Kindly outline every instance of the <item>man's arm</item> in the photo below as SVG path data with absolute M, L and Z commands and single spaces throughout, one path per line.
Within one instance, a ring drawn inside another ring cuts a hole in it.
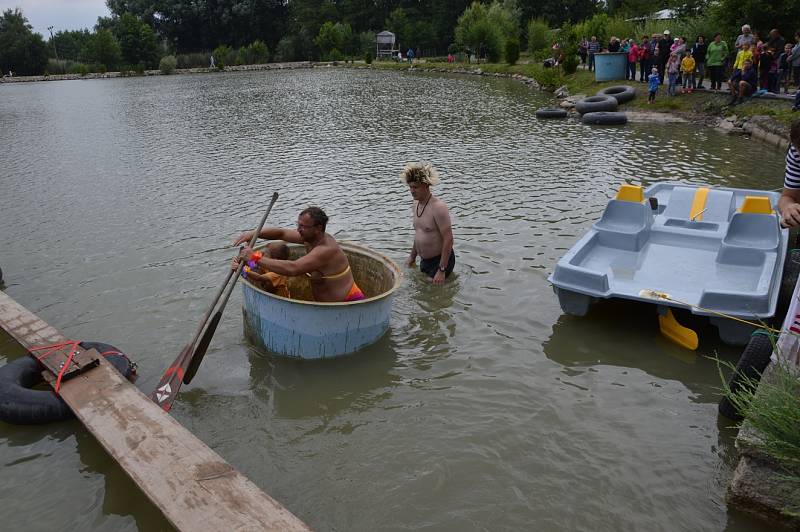
M 264 267 L 268 270 L 281 275 L 293 276 L 297 276 L 318 270 L 328 263 L 335 251 L 334 249 L 325 247 L 316 247 L 304 256 L 296 260 L 280 260 L 264 257 L 257 264 Z M 244 256 L 249 257 L 252 250 L 246 247 L 242 252 Z
M 418 254 L 415 245 L 415 241 L 412 245 L 409 256 L 406 262 L 407 266 L 412 266 L 415 264 L 416 260 Z
M 781 226 L 789 228 L 800 227 L 800 189 L 792 189 L 784 188 L 778 202 L 778 208 L 780 212 L 781 220 Z
M 406 261 L 406 266 L 415 266 L 418 253 L 416 249 L 416 228 L 415 230 L 415 234 L 411 249 L 408 257 Z M 416 207 L 416 202 L 413 202 L 412 211 L 412 215 L 413 217 Z
M 299 233 L 295 230 L 276 228 L 262 228 L 258 238 L 270 240 L 281 240 L 292 243 L 303 243 Z M 253 235 L 254 231 L 244 231 L 234 242 L 234 246 L 244 243 L 249 243 Z
M 434 284 L 442 284 L 445 278 L 445 274 L 441 268 L 446 268 L 453 248 L 453 244 L 454 240 L 452 230 L 451 221 L 448 209 L 444 203 L 438 202 L 434 211 L 434 220 L 437 225 L 442 241 L 441 255 L 439 267 L 433 279 Z

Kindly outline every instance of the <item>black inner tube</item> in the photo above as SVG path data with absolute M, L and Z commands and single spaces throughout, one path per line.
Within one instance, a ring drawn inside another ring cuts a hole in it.
M 26 425 L 43 424 L 70 419 L 75 416 L 68 405 L 52 390 L 41 390 L 33 388 L 44 382 L 41 374 L 44 366 L 32 356 L 24 356 L 7 364 L 0 369 L 0 420 L 8 423 Z M 109 344 L 97 342 L 83 342 L 79 344 L 84 350 L 93 348 L 102 353 L 106 353 L 105 358 L 128 380 L 135 379 L 135 366 L 124 353 Z

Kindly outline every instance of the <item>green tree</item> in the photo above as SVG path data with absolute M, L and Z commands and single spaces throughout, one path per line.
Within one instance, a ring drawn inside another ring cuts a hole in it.
M 558 27 L 565 22 L 578 22 L 590 17 L 601 9 L 607 3 L 596 0 L 522 0 L 519 2 L 522 15 L 522 20 L 527 20 L 539 17 L 544 18 L 552 27 Z M 656 6 L 653 11 L 658 9 Z
M 335 23 L 328 21 L 321 26 L 318 34 L 314 41 L 324 56 L 331 55 L 334 50 L 338 52 L 350 53 L 352 49 L 353 34 L 349 24 Z
M 489 20 L 500 29 L 505 39 L 515 38 L 519 38 L 520 29 L 521 11 L 517 4 L 517 0 L 503 0 L 502 2 L 495 0 L 490 6 L 487 13 Z
M 579 63 L 578 52 L 578 47 L 581 36 L 578 33 L 578 28 L 566 22 L 558 32 L 558 41 L 560 49 L 564 56 L 561 66 L 565 74 L 575 74 Z
M 33 33 L 31 25 L 19 9 L 7 9 L 0 18 L 0 71 L 5 74 L 9 71 L 22 75 L 37 75 L 43 73 L 47 64 L 48 54 L 45 42 L 39 34 Z
M 177 65 L 177 58 L 173 55 L 169 55 L 162 57 L 159 63 L 159 69 L 162 74 L 167 75 L 174 73 Z
M 489 10 L 482 4 L 476 1 L 469 6 L 458 20 L 458 24 L 455 30 L 456 39 L 457 43 L 480 55 L 485 54 L 491 62 L 498 62 L 502 56 L 505 39 L 500 27 L 494 24 L 489 18 Z
M 220 45 L 212 51 L 212 55 L 215 59 L 215 64 L 218 69 L 221 70 L 228 66 L 235 64 L 238 53 L 226 45 Z
M 510 65 L 514 65 L 519 58 L 520 52 L 520 46 L 519 41 L 515 38 L 511 38 L 506 41 L 505 52 L 505 56 L 506 62 Z
M 121 53 L 119 44 L 114 36 L 109 30 L 101 29 L 90 36 L 85 45 L 80 55 L 80 60 L 85 63 L 100 65 L 104 65 L 108 69 L 112 70 L 116 69 L 121 58 Z
M 550 46 L 552 31 L 546 21 L 542 18 L 536 18 L 529 21 L 527 29 L 528 41 L 528 50 L 531 52 L 535 52 L 541 50 Z
M 48 42 L 48 53 L 52 53 L 54 58 L 56 52 L 59 59 L 77 61 L 82 51 L 92 34 L 89 30 L 83 29 L 84 30 L 62 31 L 56 32 Z
M 608 0 L 606 10 L 609 15 L 614 16 L 618 16 L 626 18 L 643 17 L 650 15 L 655 12 L 668 7 L 669 2 L 666 0 L 658 0 L 654 2 L 651 0 Z
M 302 61 L 314 59 L 315 51 L 315 45 L 307 30 L 301 29 L 297 34 L 286 36 L 279 41 L 276 47 L 275 56 L 275 60 L 280 61 Z
M 120 17 L 116 27 L 116 34 L 120 47 L 123 61 L 128 65 L 134 65 L 143 64 L 147 67 L 153 67 L 157 64 L 159 57 L 158 43 L 152 28 L 130 13 L 126 13 Z
M 372 56 L 374 56 L 376 51 L 376 34 L 370 31 L 360 32 L 357 36 L 358 44 L 358 53 L 363 56 L 364 54 L 368 53 Z
M 409 19 L 406 10 L 402 8 L 397 8 L 391 12 L 385 22 L 385 27 L 390 31 L 395 34 L 396 44 L 399 47 L 403 45 L 409 46 L 407 40 L 411 32 L 409 26 Z
M 406 43 L 409 47 L 418 48 L 423 52 L 432 53 L 436 49 L 437 39 L 434 27 L 432 23 L 426 20 L 418 20 L 409 25 L 407 29 L 408 35 L 406 39 Z
M 784 37 L 790 41 L 795 32 L 800 28 L 800 3 L 796 0 L 736 0 L 720 0 L 710 8 L 721 27 L 719 31 L 729 35 L 736 36 L 740 33 L 740 29 L 743 24 L 749 24 L 754 31 L 760 31 L 764 35 L 774 28 L 778 29 Z
M 247 47 L 246 52 L 246 60 L 247 64 L 259 64 L 266 63 L 269 58 L 269 52 L 268 48 L 264 42 L 260 40 L 256 40 Z

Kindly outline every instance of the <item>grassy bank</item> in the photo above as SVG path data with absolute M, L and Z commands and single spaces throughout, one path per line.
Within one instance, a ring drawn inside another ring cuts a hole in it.
M 783 126 L 787 126 L 794 120 L 800 118 L 800 113 L 791 111 L 791 102 L 783 100 L 752 99 L 735 106 L 729 106 L 730 95 L 726 93 L 713 93 L 706 91 L 696 91 L 691 94 L 683 94 L 673 97 L 667 96 L 665 86 L 661 86 L 655 104 L 647 104 L 647 84 L 636 82 L 629 84 L 635 87 L 638 97 L 624 107 L 630 109 L 657 112 L 666 112 L 689 116 L 726 117 L 735 115 L 744 118 L 755 116 L 767 116 Z M 514 65 L 499 63 L 472 64 L 437 62 L 415 63 L 414 69 L 431 69 L 457 72 L 466 71 L 479 71 L 490 74 L 520 75 L 534 79 L 545 90 L 554 91 L 557 87 L 566 86 L 571 95 L 581 94 L 592 95 L 605 87 L 627 83 L 622 81 L 596 82 L 593 73 L 582 69 L 570 75 L 564 75 L 559 69 L 545 68 L 539 64 L 521 63 Z M 410 66 L 406 63 L 386 62 L 373 62 L 372 68 L 398 70 L 409 70 Z
M 737 441 L 737 446 L 753 447 L 768 457 L 769 461 L 777 465 L 777 478 L 783 485 L 783 489 L 775 491 L 775 500 L 780 502 L 779 509 L 782 514 L 800 519 L 800 434 L 800 380 L 797 373 L 797 368 L 790 362 L 783 361 L 767 369 L 761 382 L 742 374 L 741 384 L 735 391 L 731 390 L 721 373 L 725 383 L 723 393 L 744 417 L 740 434 L 741 443 Z

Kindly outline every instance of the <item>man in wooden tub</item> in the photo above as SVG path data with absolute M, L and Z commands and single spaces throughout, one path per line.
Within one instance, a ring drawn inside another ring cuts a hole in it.
M 450 215 L 445 203 L 432 195 L 431 187 L 439 183 L 439 173 L 429 164 L 415 163 L 406 165 L 401 173 L 401 180 L 407 184 L 414 202 L 413 206 L 412 221 L 415 234 L 412 249 L 406 262 L 408 266 L 415 266 L 417 255 L 421 257 L 420 270 L 426 274 L 432 283 L 439 285 L 452 273 L 455 263 L 455 253 L 453 249 L 453 236 Z
M 308 207 L 298 215 L 297 229 L 264 228 L 258 236 L 263 239 L 280 240 L 287 242 L 305 244 L 306 254 L 296 260 L 280 260 L 269 257 L 269 252 L 259 257 L 248 245 L 241 249 L 239 259 L 248 261 L 257 259 L 257 265 L 280 275 L 293 276 L 307 275 L 310 281 L 314 300 L 320 302 L 350 302 L 365 299 L 365 296 L 354 280 L 347 257 L 333 237 L 325 232 L 328 218 L 324 211 L 318 207 Z M 253 231 L 246 231 L 235 240 L 234 245 L 249 242 L 253 235 Z

